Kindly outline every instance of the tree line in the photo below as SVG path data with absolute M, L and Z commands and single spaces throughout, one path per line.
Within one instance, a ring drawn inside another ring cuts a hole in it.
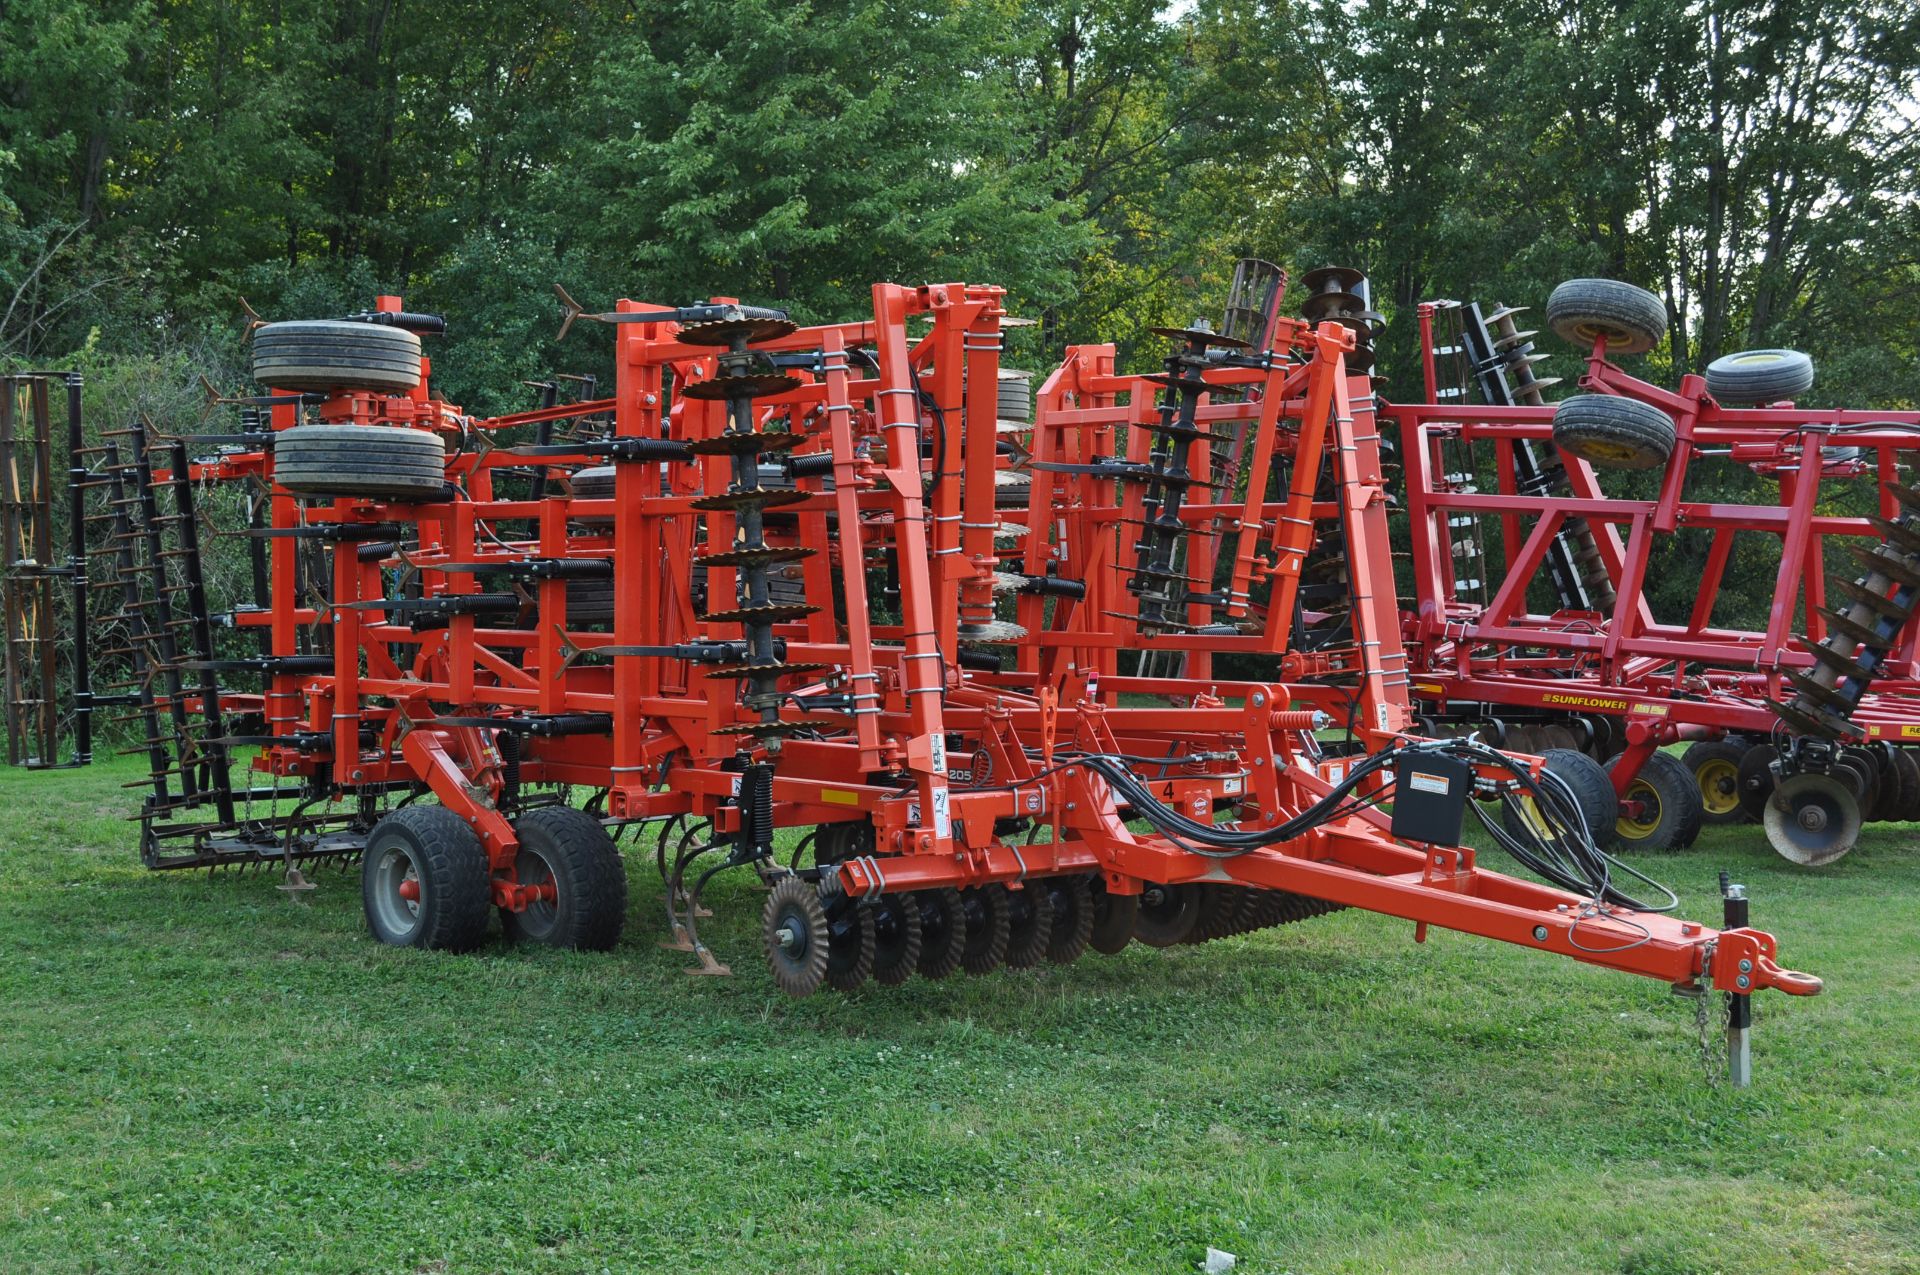
M 450 335 L 433 350 L 446 397 L 484 414 L 530 406 L 527 378 L 604 370 L 606 344 L 583 331 L 556 345 L 555 280 L 597 309 L 622 296 L 674 303 L 721 294 L 788 308 L 803 322 L 857 317 L 875 279 L 1005 284 L 1012 312 L 1040 320 L 1015 334 L 1012 362 L 1044 369 L 1073 341 L 1117 340 L 1130 356 L 1148 327 L 1219 314 L 1235 257 L 1365 269 L 1387 323 L 1378 358 L 1389 398 L 1419 394 L 1415 304 L 1439 297 L 1539 307 L 1560 279 L 1599 274 L 1639 283 L 1664 299 L 1672 335 L 1642 369 L 1666 384 L 1738 348 L 1790 345 L 1816 358 L 1815 402 L 1894 408 L 1920 400 L 1920 8 L 1897 0 L 1147 0 L 647 0 L 11 0 L 0 9 L 0 365 L 84 368 L 96 427 L 145 410 L 165 428 L 188 429 L 200 413 L 197 372 L 230 389 L 244 383 L 242 299 L 267 318 L 323 317 L 363 308 L 377 291 L 450 316 Z M 1756 544 L 1735 565 L 1765 591 L 1770 557 Z M 1576 371 L 1571 352 L 1545 337 L 1546 375 Z M 1654 586 L 1685 592 L 1693 574 L 1679 561 Z

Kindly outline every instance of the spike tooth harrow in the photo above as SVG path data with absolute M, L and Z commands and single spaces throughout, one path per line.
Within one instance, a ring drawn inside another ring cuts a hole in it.
M 1035 420 L 1002 431 L 1000 290 L 968 285 L 874 286 L 872 318 L 800 328 L 778 313 L 718 301 L 678 311 L 626 301 L 599 318 L 614 327 L 615 395 L 478 422 L 415 387 L 278 386 L 249 408 L 271 443 L 194 462 L 175 444 L 154 481 L 265 484 L 248 518 L 259 603 L 231 614 L 258 642 L 246 662 L 212 649 L 194 539 L 139 501 L 117 500 L 129 626 L 181 604 L 191 649 L 166 657 L 156 634 L 143 705 L 158 760 L 144 837 L 156 867 L 362 855 L 370 925 L 385 941 L 464 948 L 497 906 L 521 936 L 585 947 L 610 945 L 624 916 L 624 873 L 607 831 L 651 821 L 672 946 L 723 972 L 699 937 L 703 887 L 725 868 L 751 864 L 769 886 L 762 933 L 774 979 L 792 994 L 1116 950 L 1128 941 L 1201 941 L 1353 906 L 1493 937 L 1698 989 L 1812 993 L 1819 981 L 1781 969 L 1772 937 L 1740 926 L 1719 933 L 1644 910 L 1591 874 L 1548 887 L 1487 871 L 1470 848 L 1409 838 L 1382 809 L 1398 769 L 1447 752 L 1486 797 L 1532 783 L 1535 772 L 1477 744 L 1409 746 L 1410 690 L 1387 543 L 1387 483 L 1369 378 L 1348 364 L 1372 323 L 1340 276 L 1314 285 L 1321 323 L 1269 316 L 1264 350 L 1184 329 L 1160 376 L 1120 374 L 1111 346 L 1075 346 L 1035 393 Z M 223 755 L 258 738 L 261 785 L 223 793 Z M 1340 614 L 1338 637 L 1309 643 L 1303 616 Z M 1347 724 L 1356 751 L 1325 753 L 1315 730 Z M 611 428 L 557 441 L 551 428 L 610 414 Z M 1303 586 L 1303 572 L 1338 546 L 1346 569 Z M 1224 655 L 1270 671 L 1260 680 L 1217 675 Z M 260 677 L 254 696 L 218 686 L 226 670 Z M 812 829 L 787 865 L 773 854 L 790 829 Z M 610 465 L 585 494 L 558 477 Z M 591 793 L 585 817 L 560 803 L 575 788 Z M 545 430 L 531 446 L 502 440 L 519 427 Z

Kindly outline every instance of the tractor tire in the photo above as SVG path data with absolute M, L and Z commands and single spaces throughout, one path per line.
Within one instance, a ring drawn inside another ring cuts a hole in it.
M 368 836 L 362 860 L 363 909 L 372 935 L 386 945 L 458 952 L 474 949 L 484 940 L 492 901 L 489 860 L 477 836 L 465 821 L 445 807 L 414 805 L 397 810 L 381 819 Z
M 444 443 L 437 434 L 395 426 L 317 424 L 296 426 L 274 436 L 272 481 L 296 495 L 328 497 L 365 497 L 417 501 L 440 500 L 447 490 Z
M 1553 416 L 1553 442 L 1562 450 L 1592 463 L 1596 468 L 1614 470 L 1644 470 L 1665 467 L 1675 448 L 1678 439 L 1673 421 L 1659 409 L 1636 400 L 1610 395 L 1579 395 L 1558 403 Z
M 1681 755 L 1681 763 L 1692 774 L 1701 797 L 1703 825 L 1711 826 L 1748 823 L 1752 819 L 1742 805 L 1740 776 L 1742 761 L 1753 746 L 1735 737 L 1721 740 L 1695 742 Z
M 1788 349 L 1760 349 L 1723 356 L 1708 365 L 1705 376 L 1708 392 L 1722 404 L 1730 406 L 1752 406 L 1796 398 L 1812 388 L 1815 377 L 1814 363 L 1807 354 Z
M 510 939 L 570 950 L 607 951 L 617 944 L 625 921 L 628 889 L 624 863 L 614 842 L 602 824 L 586 812 L 565 806 L 546 806 L 524 814 L 514 824 L 522 845 L 515 863 L 515 880 L 521 884 L 554 884 L 556 899 L 534 901 L 522 912 L 501 909 L 502 928 Z
M 269 323 L 255 330 L 252 341 L 252 370 L 255 381 L 272 389 L 311 392 L 361 390 L 406 395 L 421 382 L 421 345 L 419 335 L 401 328 L 353 321 L 316 320 Z
M 1650 755 L 1630 784 L 1626 796 L 1644 803 L 1643 814 L 1633 818 L 1623 811 L 1616 822 L 1621 850 L 1661 852 L 1685 849 L 1698 836 L 1701 820 L 1701 801 L 1692 775 L 1678 759 L 1658 750 Z M 1618 757 L 1606 767 L 1610 773 L 1620 762 Z
M 1605 338 L 1609 355 L 1643 354 L 1659 345 L 1667 335 L 1668 319 L 1665 304 L 1654 294 L 1630 284 L 1606 279 L 1576 279 L 1563 282 L 1551 293 L 1546 308 L 1546 319 L 1553 331 L 1574 346 L 1591 347 L 1597 339 Z
M 1542 753 L 1545 771 L 1564 782 L 1574 794 L 1594 846 L 1608 850 L 1618 843 L 1618 804 L 1605 768 L 1584 753 L 1568 748 L 1551 748 Z M 1503 804 L 1502 818 L 1509 831 L 1518 834 L 1538 824 L 1542 819 L 1532 798 L 1523 795 L 1510 804 Z

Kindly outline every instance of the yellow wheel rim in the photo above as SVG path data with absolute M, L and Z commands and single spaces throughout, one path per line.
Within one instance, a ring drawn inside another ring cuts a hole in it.
M 1705 762 L 1694 772 L 1705 812 L 1711 815 L 1722 815 L 1731 813 L 1739 808 L 1740 800 L 1737 764 L 1725 759 L 1715 758 Z
M 1653 835 L 1659 827 L 1662 811 L 1658 794 L 1652 785 L 1641 779 L 1636 779 L 1630 785 L 1626 795 L 1626 800 L 1640 802 L 1644 812 L 1638 819 L 1622 813 L 1617 822 L 1617 831 L 1623 838 L 1636 841 L 1645 839 Z
M 1640 450 L 1627 445 L 1595 440 L 1581 443 L 1580 448 L 1583 455 L 1592 460 L 1623 462 L 1633 461 L 1641 456 Z

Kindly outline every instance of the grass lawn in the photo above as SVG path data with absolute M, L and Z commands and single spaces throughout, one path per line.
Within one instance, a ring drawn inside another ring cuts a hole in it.
M 276 877 L 150 875 L 136 862 L 129 763 L 49 775 L 0 770 L 0 888 L 0 1271 L 110 1270 L 987 1272 L 1193 1271 L 1208 1244 L 1238 1254 L 1241 1272 L 1739 1272 L 1920 1270 L 1920 852 L 1913 827 L 1877 828 L 1838 866 L 1813 874 L 1778 861 L 1755 828 L 1708 834 L 1695 851 L 1656 863 L 1696 919 L 1718 922 L 1715 871 L 1726 866 L 1753 888 L 1755 923 L 1780 935 L 1785 963 L 1826 976 L 1824 997 L 1757 1002 L 1756 1085 L 1738 1093 L 1704 1083 L 1690 1007 L 1658 984 L 1451 933 L 1415 947 L 1410 925 L 1356 911 L 1200 947 L 1087 958 L 1075 966 L 788 1001 L 773 989 L 757 949 L 759 895 L 742 882 L 715 898 L 714 947 L 740 971 L 730 980 L 687 978 L 685 956 L 662 951 L 652 867 L 630 855 L 635 914 L 619 950 L 595 957 L 493 946 L 466 958 L 381 948 L 363 933 L 357 875 L 324 874 L 304 905 L 274 889 Z

